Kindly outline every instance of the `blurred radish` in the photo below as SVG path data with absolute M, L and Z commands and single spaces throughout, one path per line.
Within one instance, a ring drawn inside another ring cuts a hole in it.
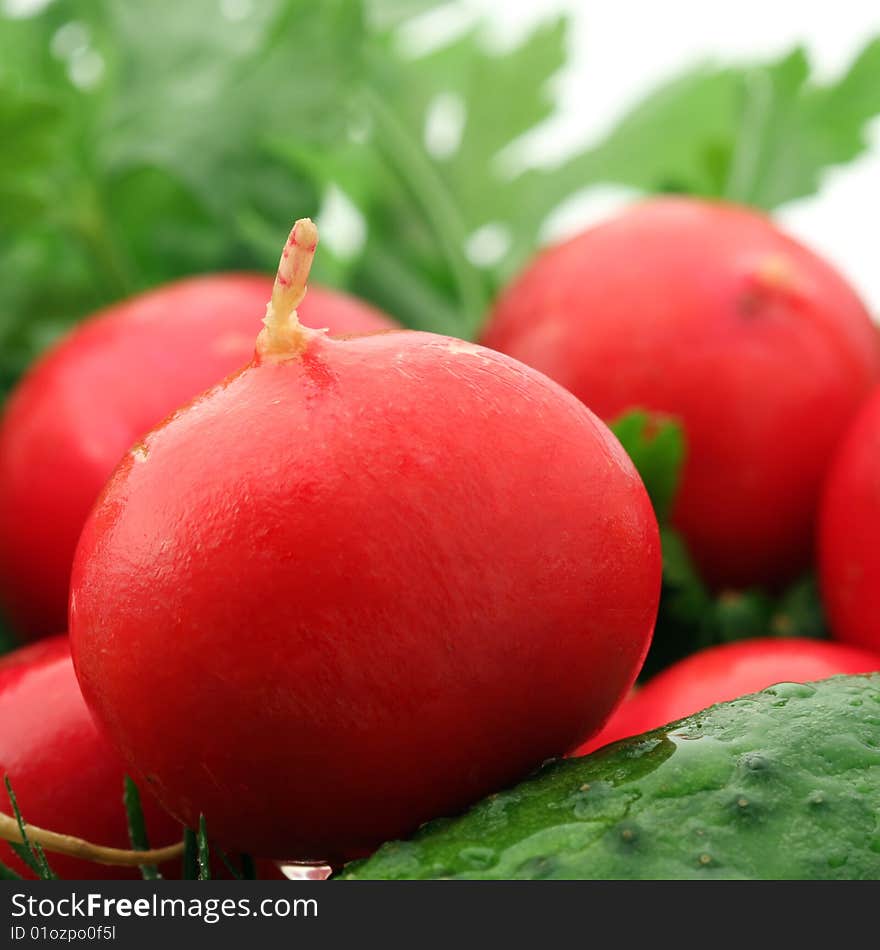
M 66 629 L 70 570 L 75 546 L 88 512 L 119 459 L 141 435 L 196 395 L 248 362 L 253 357 L 253 328 L 259 320 L 272 286 L 271 278 L 253 274 L 220 274 L 183 280 L 117 304 L 81 324 L 37 362 L 10 398 L 0 425 L 0 599 L 20 637 L 31 639 Z M 394 322 L 364 302 L 335 291 L 315 287 L 303 309 L 304 323 L 340 334 L 370 332 L 395 327 Z
M 30 824 L 113 848 L 130 849 L 126 811 L 123 800 L 125 770 L 119 757 L 98 732 L 82 698 L 71 661 L 67 636 L 60 636 L 21 649 L 0 659 L 0 782 L 8 775 L 24 818 Z M 61 878 L 82 879 L 141 878 L 138 869 L 106 866 L 54 853 L 47 855 L 51 867 Z M 181 840 L 182 826 L 161 811 L 147 793 L 140 796 L 151 846 L 173 845 Z M 34 877 L 5 841 L 0 841 L 0 861 L 25 877 Z M 2 789 L 0 811 L 12 813 Z M 163 870 L 177 876 L 180 866 L 179 860 Z
M 636 406 L 679 418 L 688 444 L 682 482 L 672 515 L 706 579 L 715 586 L 782 585 L 809 566 L 820 486 L 838 440 L 879 376 L 878 334 L 857 294 L 826 262 L 778 230 L 767 217 L 751 209 L 687 198 L 663 198 L 645 202 L 563 244 L 545 250 L 500 297 L 481 341 L 541 370 L 568 388 L 607 421 Z
M 880 652 L 880 485 L 880 390 L 877 390 L 855 421 L 836 456 L 827 482 L 821 509 L 818 558 L 823 598 L 833 635 L 839 640 Z
M 880 671 L 880 654 L 836 643 L 801 638 L 775 639 L 748 640 L 709 648 L 694 654 L 666 669 L 630 695 L 619 707 L 600 733 L 584 744 L 573 755 L 583 755 L 612 742 L 655 729 L 713 705 L 755 692 L 780 682 L 805 682 L 822 679 L 839 674 L 853 674 Z

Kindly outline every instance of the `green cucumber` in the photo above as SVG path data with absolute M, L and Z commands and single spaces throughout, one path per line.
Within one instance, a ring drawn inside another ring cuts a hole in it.
M 784 684 L 709 709 L 645 735 L 614 744 L 587 757 L 553 761 L 517 787 L 489 797 L 461 817 L 428 822 L 410 840 L 385 844 L 369 858 L 348 865 L 338 877 L 347 879 L 880 879 L 880 673 L 869 676 L 843 676 L 808 685 Z

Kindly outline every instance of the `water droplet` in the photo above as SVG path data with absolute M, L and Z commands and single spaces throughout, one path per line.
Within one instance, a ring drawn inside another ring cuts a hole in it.
M 471 846 L 463 849 L 459 853 L 458 858 L 466 868 L 476 870 L 485 870 L 492 866 L 495 862 L 497 857 L 495 850 L 487 847 Z
M 534 879 L 545 879 L 551 877 L 559 865 L 559 861 L 553 856 L 548 856 L 544 855 L 531 858 L 521 864 L 516 870 L 514 876 L 519 878 Z
M 816 692 L 815 688 L 806 684 L 782 682 L 768 688 L 763 692 L 786 699 L 804 699 L 813 696 Z
M 673 741 L 681 740 L 690 741 L 695 741 L 704 738 L 697 732 L 686 732 L 669 732 L 666 737 Z
M 747 774 L 758 776 L 765 775 L 771 771 L 771 761 L 765 754 L 756 751 L 744 754 L 740 760 L 740 768 Z
M 748 821 L 755 820 L 761 812 L 761 801 L 754 796 L 751 792 L 741 791 L 734 793 L 733 798 L 729 800 L 728 808 L 739 821 Z

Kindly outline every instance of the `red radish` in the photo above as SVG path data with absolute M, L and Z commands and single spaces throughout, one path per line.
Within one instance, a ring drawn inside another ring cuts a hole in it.
M 854 422 L 836 456 L 826 485 L 820 517 L 819 548 L 819 567 L 823 598 L 833 635 L 840 640 L 880 652 L 880 497 L 880 390 L 877 390 Z
M 623 702 L 600 733 L 580 747 L 573 755 L 584 755 L 607 744 L 657 728 L 716 704 L 758 691 L 780 682 L 807 682 L 841 674 L 853 674 L 880 671 L 880 654 L 836 643 L 803 638 L 786 639 L 753 639 L 709 648 L 685 658 L 657 675 Z
M 633 682 L 649 644 L 659 594 L 660 560 L 657 524 L 638 474 L 614 437 L 579 401 L 542 375 L 500 354 L 460 340 L 416 332 L 334 340 L 300 325 L 296 316 L 318 234 L 306 219 L 291 231 L 253 363 L 156 428 L 120 465 L 83 530 L 72 577 L 71 635 L 78 675 L 88 703 L 129 762 L 177 817 L 192 822 L 201 811 L 221 844 L 269 857 L 336 861 L 412 830 L 428 817 L 451 813 L 594 732 Z
M 123 797 L 125 771 L 121 760 L 98 732 L 82 698 L 73 669 L 67 637 L 61 635 L 0 658 L 0 783 L 8 775 L 24 818 L 30 824 L 124 850 L 130 847 Z M 51 867 L 61 878 L 82 879 L 141 878 L 137 868 L 111 867 L 56 854 L 48 854 Z M 151 846 L 160 847 L 180 842 L 182 831 L 179 823 L 163 813 L 146 793 L 141 796 Z M 0 861 L 29 879 L 34 876 L 5 841 L 0 841 Z M 12 813 L 3 789 L 0 811 Z M 169 870 L 179 872 L 179 861 Z
M 79 533 L 91 506 L 119 460 L 134 441 L 184 403 L 248 362 L 253 356 L 253 320 L 272 290 L 271 278 L 253 274 L 221 274 L 179 281 L 116 305 L 80 325 L 36 364 L 11 398 L 0 428 L 0 597 L 20 635 L 29 640 L 65 628 L 70 570 Z M 375 331 L 395 326 L 389 319 L 363 302 L 334 291 L 316 288 L 303 308 L 304 323 L 340 334 Z
M 769 219 L 751 209 L 685 198 L 650 200 L 540 255 L 500 298 L 481 342 L 530 364 L 563 384 L 607 421 L 636 406 L 679 417 L 687 434 L 688 452 L 673 518 L 707 580 L 715 586 L 779 585 L 797 575 L 810 561 L 814 517 L 822 480 L 835 445 L 880 373 L 877 334 L 862 303 L 844 280 L 825 262 L 778 230 Z

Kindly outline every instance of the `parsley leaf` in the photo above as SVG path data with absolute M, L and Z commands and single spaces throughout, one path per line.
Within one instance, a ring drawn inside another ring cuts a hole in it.
M 339 188 L 364 216 L 368 226 L 365 245 L 344 271 L 344 279 L 355 291 L 379 303 L 409 326 L 466 336 L 474 335 L 499 284 L 535 249 L 540 220 L 528 220 L 501 159 L 504 150 L 554 112 L 549 81 L 565 61 L 566 20 L 557 19 L 540 26 L 520 44 L 506 51 L 491 50 L 482 29 L 471 30 L 440 48 L 414 59 L 398 52 L 390 35 L 374 44 L 360 98 L 362 122 L 352 140 L 323 154 L 306 153 L 296 141 L 279 141 L 276 146 L 296 170 Z
M 633 461 L 641 476 L 660 522 L 666 521 L 679 483 L 681 467 L 685 456 L 685 436 L 680 424 L 672 419 L 636 409 L 625 414 L 612 423 L 611 428 Z
M 132 850 L 148 851 L 150 847 L 141 801 L 139 790 L 130 777 L 126 775 L 124 781 L 123 801 L 126 811 L 129 835 Z M 139 865 L 143 880 L 157 880 L 163 877 L 155 865 Z
M 318 194 L 313 184 L 278 161 L 266 144 L 274 134 L 295 134 L 301 142 L 327 143 L 341 138 L 349 120 L 347 90 L 360 73 L 363 29 L 360 5 L 346 0 L 270 0 L 255 6 L 243 20 L 230 19 L 205 0 L 123 5 L 106 0 L 57 0 L 38 15 L 18 20 L 0 15 L 0 131 L 7 146 L 0 154 L 0 192 L 6 224 L 0 238 L 0 388 L 10 384 L 30 359 L 72 321 L 112 300 L 188 273 L 228 268 L 272 268 L 279 240 L 295 216 L 317 208 Z M 254 241 L 254 233 L 272 233 L 274 247 L 270 256 Z
M 735 67 L 698 66 L 672 78 L 630 109 L 604 139 L 552 170 L 526 172 L 515 186 L 534 195 L 532 206 L 539 209 L 593 183 L 615 183 L 646 191 L 674 191 L 727 199 L 768 209 L 816 192 L 826 169 L 856 158 L 866 149 L 866 124 L 880 113 L 880 38 L 870 41 L 840 78 L 824 85 L 814 80 L 805 50 L 796 48 L 775 61 Z

